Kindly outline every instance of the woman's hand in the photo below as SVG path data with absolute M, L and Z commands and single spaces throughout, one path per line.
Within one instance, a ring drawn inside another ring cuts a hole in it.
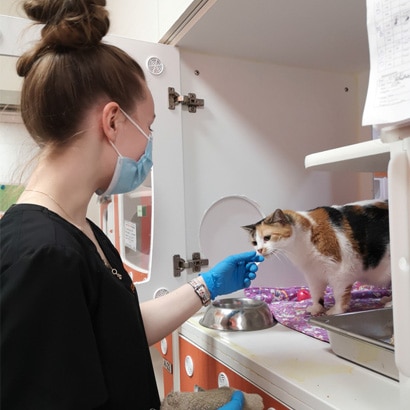
M 226 404 L 218 409 L 219 410 L 242 410 L 244 405 L 244 395 L 242 391 L 237 390 L 232 394 L 231 401 Z
M 253 251 L 243 253 L 230 256 L 219 263 L 214 267 L 201 275 L 211 295 L 211 299 L 213 299 L 217 296 L 231 293 L 233 292 L 250 286 L 252 280 L 256 279 L 256 271 L 259 269 L 256 263 L 264 261 L 264 257 Z

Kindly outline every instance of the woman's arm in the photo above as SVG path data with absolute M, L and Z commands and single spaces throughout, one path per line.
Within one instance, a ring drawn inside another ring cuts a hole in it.
M 192 286 L 188 284 L 185 284 L 167 295 L 141 303 L 141 310 L 145 329 L 149 345 L 153 345 L 176 329 L 200 309 L 202 305 L 201 300 L 195 292 Z M 203 281 L 200 276 L 197 280 Z

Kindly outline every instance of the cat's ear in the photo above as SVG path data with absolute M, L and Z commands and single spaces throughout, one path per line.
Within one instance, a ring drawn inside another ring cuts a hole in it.
M 242 228 L 246 230 L 252 234 L 255 232 L 257 226 L 261 224 L 264 220 L 265 219 L 261 219 L 261 220 L 255 223 L 250 225 L 242 226 Z
M 255 230 L 256 225 L 254 224 L 249 225 L 240 227 L 251 233 L 253 233 Z
M 284 212 L 280 209 L 276 209 L 274 212 L 265 219 L 265 223 L 269 224 L 271 225 L 275 223 L 279 223 L 283 225 L 285 225 L 289 223 L 289 221 L 286 216 Z

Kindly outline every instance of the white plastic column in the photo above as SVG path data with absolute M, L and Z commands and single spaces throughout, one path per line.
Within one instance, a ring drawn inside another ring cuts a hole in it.
M 401 410 L 408 409 L 410 401 L 410 136 L 390 143 L 391 158 L 388 169 L 389 183 L 389 208 L 392 278 L 394 334 L 395 344 L 395 359 L 400 375 Z

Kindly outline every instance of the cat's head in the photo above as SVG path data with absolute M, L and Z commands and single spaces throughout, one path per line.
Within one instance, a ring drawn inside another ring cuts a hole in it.
M 263 256 L 267 256 L 274 253 L 279 249 L 284 248 L 292 235 L 292 221 L 290 217 L 284 213 L 281 209 L 278 209 L 274 212 L 265 218 L 254 224 L 243 226 L 241 227 L 249 232 L 251 242 L 257 252 Z

